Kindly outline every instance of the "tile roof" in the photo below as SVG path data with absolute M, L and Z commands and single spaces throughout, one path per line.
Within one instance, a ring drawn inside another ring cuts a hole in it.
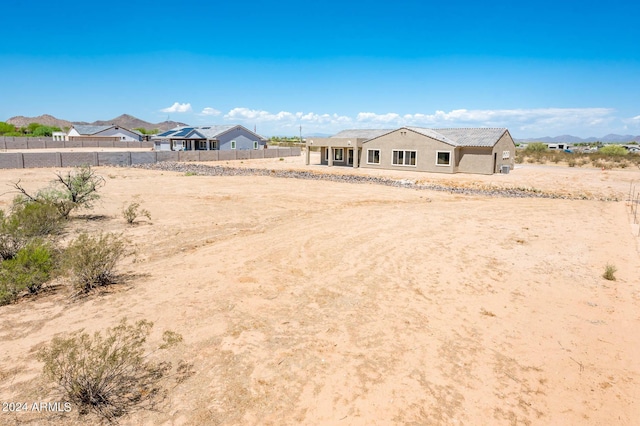
M 444 129 L 433 129 L 433 130 L 446 137 L 455 141 L 458 146 L 467 146 L 490 147 L 494 146 L 497 142 L 507 130 L 506 128 L 448 128 Z
M 372 139 L 393 131 L 395 129 L 348 129 L 340 132 L 330 137 L 333 138 L 353 138 Z
M 448 144 L 456 146 L 457 142 L 437 132 L 432 129 L 416 127 L 405 127 L 408 129 L 421 134 Z
M 457 147 L 493 147 L 507 130 L 506 128 L 454 128 L 436 129 L 417 127 L 401 127 Z M 373 139 L 394 131 L 395 130 L 386 130 L 381 129 L 377 130 L 366 130 L 363 132 L 370 132 L 371 137 L 368 139 Z M 335 137 L 361 137 L 359 136 L 340 136 L 344 132 L 339 132 Z M 345 132 L 357 132 L 357 130 L 346 130 Z

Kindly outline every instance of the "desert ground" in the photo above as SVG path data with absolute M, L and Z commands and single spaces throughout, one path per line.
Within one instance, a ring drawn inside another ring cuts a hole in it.
M 510 174 L 487 176 L 389 172 L 303 164 L 303 157 L 227 162 L 226 166 L 310 170 L 316 173 L 368 174 L 464 187 L 529 188 L 568 196 L 573 199 L 516 198 L 422 190 L 389 186 L 257 176 L 201 176 L 177 172 L 108 167 L 95 168 L 107 180 L 95 209 L 74 216 L 65 239 L 85 230 L 123 233 L 136 251 L 119 265 L 119 284 L 74 301 L 63 280 L 46 292 L 0 308 L 0 402 L 62 401 L 44 380 L 34 353 L 56 335 L 83 329 L 92 332 L 114 326 L 123 318 L 155 322 L 149 344 L 157 344 L 164 329 L 181 333 L 185 341 L 161 356 L 173 362 L 191 361 L 194 374 L 182 383 L 169 385 L 168 396 L 155 411 L 139 410 L 119 420 L 122 425 L 390 425 L 635 425 L 640 417 L 640 241 L 627 197 L 635 181 L 640 185 L 640 170 L 607 170 L 519 164 Z M 56 169 L 0 170 L 0 208 L 7 210 L 14 196 L 9 185 L 19 179 L 27 189 L 41 188 L 51 180 Z M 0 413 L 0 424 L 91 424 L 95 417 L 82 417 L 74 410 L 69 413 Z M 130 227 L 121 216 L 122 205 L 137 197 L 152 216 Z M 617 267 L 615 282 L 602 278 L 607 263 Z

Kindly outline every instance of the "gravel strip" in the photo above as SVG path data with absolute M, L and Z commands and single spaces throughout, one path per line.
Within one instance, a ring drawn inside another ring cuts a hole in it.
M 595 199 L 602 201 L 618 201 L 618 198 L 599 198 L 582 195 L 575 195 L 546 192 L 532 188 L 473 188 L 434 184 L 419 184 L 412 180 L 398 180 L 381 177 L 350 175 L 327 173 L 328 174 L 293 170 L 276 170 L 249 168 L 239 168 L 223 166 L 212 166 L 200 164 L 194 164 L 179 162 L 158 162 L 160 163 L 141 164 L 131 165 L 132 168 L 186 173 L 203 176 L 268 176 L 272 177 L 328 181 L 361 184 L 373 184 L 421 190 L 427 190 L 445 192 L 456 194 L 492 196 L 515 198 L 534 198 L 580 200 Z

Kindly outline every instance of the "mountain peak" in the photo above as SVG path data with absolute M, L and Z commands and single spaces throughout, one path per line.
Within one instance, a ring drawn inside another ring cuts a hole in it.
M 62 129 L 66 127 L 69 128 L 74 124 L 91 125 L 101 126 L 110 125 L 117 125 L 128 129 L 143 128 L 151 130 L 156 128 L 162 131 L 170 129 L 179 126 L 185 126 L 188 124 L 172 121 L 166 121 L 159 123 L 151 123 L 137 118 L 128 114 L 123 114 L 110 120 L 98 120 L 91 123 L 74 121 L 73 122 L 57 118 L 48 114 L 44 114 L 36 117 L 15 116 L 10 118 L 6 122 L 17 127 L 27 126 L 31 123 L 39 123 L 48 126 L 58 127 Z

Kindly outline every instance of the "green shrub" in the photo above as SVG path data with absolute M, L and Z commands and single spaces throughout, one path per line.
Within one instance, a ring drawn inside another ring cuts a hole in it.
M 12 259 L 3 261 L 0 265 L 0 305 L 10 303 L 18 297 L 22 292 L 37 293 L 50 278 L 54 267 L 54 258 L 52 248 L 45 242 L 41 240 L 34 240 L 17 252 L 16 256 Z
M 629 153 L 628 152 L 623 146 L 619 145 L 606 145 L 599 149 L 598 153 L 604 156 L 612 156 L 616 157 L 625 156 Z
M 163 392 L 162 379 L 171 369 L 171 364 L 167 362 L 153 362 L 148 359 L 150 354 L 145 353 L 145 343 L 153 326 L 152 322 L 142 320 L 130 326 L 124 318 L 116 327 L 107 329 L 104 335 L 98 331 L 92 336 L 85 332 L 76 332 L 67 337 L 56 337 L 37 353 L 37 359 L 44 363 L 43 373 L 45 377 L 57 384 L 65 399 L 75 405 L 81 414 L 92 412 L 105 419 L 112 421 L 135 408 L 152 408 Z M 163 349 L 182 340 L 178 334 L 165 331 Z
M 546 152 L 547 150 L 547 146 L 545 143 L 539 142 L 534 142 L 528 144 L 525 149 L 525 153 L 529 154 L 532 153 L 539 153 Z
M 16 216 L 11 215 L 7 216 L 4 211 L 0 210 L 0 260 L 6 260 L 14 258 L 20 249 L 22 249 L 28 242 L 28 238 L 22 233 L 20 221 Z
M 64 222 L 59 216 L 55 207 L 52 204 L 28 202 L 18 197 L 14 202 L 11 214 L 7 215 L 0 209 L 0 260 L 6 260 L 14 258 L 18 252 L 28 244 L 32 239 L 59 234 L 63 228 Z
M 65 251 L 63 263 L 65 269 L 70 274 L 72 283 L 78 293 L 85 293 L 97 287 L 113 283 L 116 276 L 115 271 L 116 264 L 126 253 L 125 241 L 121 236 L 111 233 L 101 233 L 94 236 L 82 233 L 73 241 L 69 245 Z
M 18 197 L 14 202 L 12 216 L 17 217 L 23 232 L 26 237 L 41 237 L 60 234 L 65 224 L 64 220 L 59 215 L 57 209 L 53 204 L 47 203 L 26 202 Z
M 128 224 L 133 224 L 139 216 L 143 216 L 150 220 L 151 220 L 150 212 L 148 210 L 140 208 L 140 202 L 134 201 L 124 205 L 122 211 L 124 217 Z

